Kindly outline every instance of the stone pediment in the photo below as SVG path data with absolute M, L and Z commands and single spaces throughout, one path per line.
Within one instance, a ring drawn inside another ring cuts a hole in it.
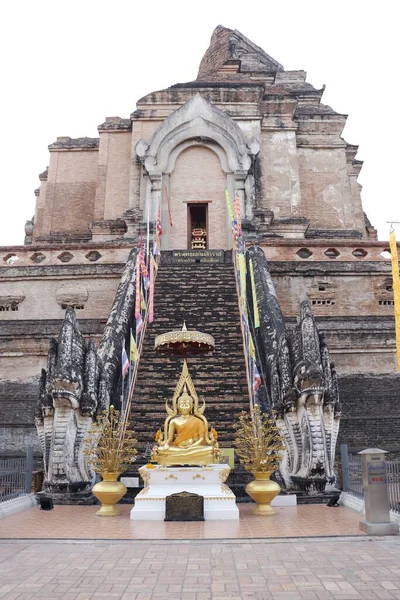
M 250 154 L 259 152 L 259 142 L 253 138 L 249 142 L 251 146 L 247 145 L 243 133 L 235 121 L 224 112 L 216 107 L 198 93 L 183 106 L 170 115 L 155 132 L 149 145 L 143 138 L 137 143 L 135 149 L 138 156 L 142 161 L 149 173 L 159 173 L 166 172 L 170 155 L 176 147 L 185 143 L 189 140 L 197 140 L 199 144 L 212 142 L 225 150 L 227 163 L 226 169 L 232 172 L 247 171 L 251 164 Z

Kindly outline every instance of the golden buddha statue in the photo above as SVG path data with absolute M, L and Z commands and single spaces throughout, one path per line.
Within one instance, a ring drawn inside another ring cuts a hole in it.
M 159 434 L 156 460 L 161 466 L 174 465 L 207 465 L 214 462 L 213 444 L 208 431 L 208 424 L 206 419 L 203 415 L 205 404 L 199 409 L 198 404 L 198 398 L 193 384 L 187 369 L 186 360 L 184 366 L 181 377 L 172 400 L 172 410 L 166 402 L 166 407 L 168 415 L 164 424 L 164 432 Z

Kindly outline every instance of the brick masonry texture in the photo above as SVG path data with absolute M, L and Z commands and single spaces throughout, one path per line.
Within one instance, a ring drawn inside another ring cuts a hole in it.
M 132 408 L 132 423 L 139 441 L 139 453 L 142 454 L 147 442 L 153 444 L 155 432 L 162 426 L 166 417 L 165 401 L 172 398 L 182 367 L 182 359 L 156 353 L 153 348 L 156 335 L 181 328 L 185 320 L 188 328 L 211 334 L 215 340 L 215 351 L 210 355 L 188 359 L 188 366 L 199 398 L 206 401 L 206 416 L 211 426 L 216 427 L 220 435 L 221 447 L 232 447 L 233 425 L 241 411 L 249 409 L 249 400 L 234 274 L 232 264 L 206 266 L 198 265 L 182 266 L 161 264 L 157 276 L 155 294 L 155 320 L 147 329 L 144 349 L 140 364 Z
M 340 397 L 343 405 L 341 422 L 339 434 L 339 443 L 347 443 L 351 451 L 358 451 L 370 447 L 378 447 L 391 452 L 400 453 L 400 415 L 399 411 L 400 399 L 400 375 L 377 375 L 373 376 L 364 374 L 343 376 L 339 378 Z
M 209 225 L 208 248 L 225 248 L 227 243 L 227 221 L 225 195 L 226 179 L 221 169 L 219 157 L 208 149 L 197 147 L 182 152 L 177 161 L 171 179 L 171 209 L 174 224 L 170 232 L 170 249 L 186 249 L 188 244 L 187 231 L 188 225 L 187 202 L 197 202 L 203 200 L 208 201 Z

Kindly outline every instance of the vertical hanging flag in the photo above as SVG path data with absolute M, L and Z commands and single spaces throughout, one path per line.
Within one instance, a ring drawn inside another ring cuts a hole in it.
M 256 356 L 255 355 L 255 349 L 251 333 L 249 333 L 249 354 L 251 358 L 251 359 L 255 360 Z
M 145 311 L 146 309 L 146 304 L 144 296 L 143 289 L 141 289 L 140 296 L 140 305 L 141 311 Z
M 256 394 L 254 393 L 258 390 L 261 385 L 261 377 L 257 367 L 256 362 L 254 362 L 253 377 L 253 393 Z
M 390 246 L 392 266 L 393 289 L 394 293 L 394 303 L 395 321 L 396 335 L 397 357 L 398 368 L 400 371 L 400 285 L 399 266 L 397 248 L 394 229 L 392 228 L 390 235 Z
M 226 187 L 225 192 L 225 194 L 227 206 L 228 214 L 231 222 L 233 219 L 233 210 L 231 201 L 229 193 L 229 191 Z
M 152 323 L 154 319 L 154 277 L 156 265 L 156 263 L 153 256 L 151 256 L 150 267 L 150 285 L 149 308 L 149 323 Z
M 165 193 L 167 205 L 168 212 L 169 218 L 170 227 L 173 227 L 171 211 L 167 188 L 165 185 Z
M 141 313 L 141 288 L 140 267 L 140 263 L 139 252 L 136 259 L 136 287 L 135 294 L 136 292 L 135 301 L 135 318 L 139 317 Z
M 251 258 L 249 259 L 250 275 L 252 291 L 253 307 L 254 323 L 254 327 L 256 328 L 260 327 L 260 322 L 257 299 L 255 282 L 253 265 L 252 260 Z
M 136 362 L 138 359 L 138 349 L 134 338 L 131 329 L 130 336 L 130 361 L 132 362 Z
M 245 259 L 244 254 L 240 253 L 238 255 L 238 262 L 240 278 L 240 305 L 241 303 L 243 313 L 247 315 L 246 296 L 246 270 Z
M 235 193 L 234 206 L 234 214 L 237 221 L 238 238 L 239 237 L 241 237 L 241 214 L 240 201 L 240 197 L 237 189 Z
M 140 267 L 143 278 L 145 290 L 147 290 L 148 289 L 150 284 L 149 280 L 149 276 L 145 260 L 144 254 L 144 250 L 142 234 L 140 231 L 140 248 L 139 253 Z
M 122 376 L 124 380 L 128 372 L 130 365 L 128 357 L 126 351 L 125 346 L 125 342 L 122 347 L 121 363 L 122 365 Z
M 136 317 L 136 340 L 138 340 L 138 336 L 139 336 L 143 329 L 143 321 L 141 315 L 140 313 L 140 315 L 137 319 Z
M 155 256 L 161 254 L 160 249 L 160 236 L 162 235 L 161 216 L 161 208 L 159 204 L 155 232 L 155 239 L 153 247 L 153 253 Z

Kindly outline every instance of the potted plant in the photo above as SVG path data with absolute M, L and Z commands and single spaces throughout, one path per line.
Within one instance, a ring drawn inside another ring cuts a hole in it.
M 93 487 L 92 492 L 100 501 L 102 505 L 100 510 L 96 514 L 100 516 L 118 516 L 120 513 L 115 504 L 126 494 L 127 488 L 118 479 L 119 475 L 126 470 L 135 459 L 137 453 L 134 432 L 128 428 L 126 423 L 118 411 L 111 405 L 109 411 L 103 411 L 89 431 L 89 436 L 86 442 L 84 451 L 88 457 L 88 463 L 96 473 L 101 474 L 102 480 Z
M 274 481 L 270 480 L 271 473 L 278 469 L 282 454 L 285 449 L 284 438 L 276 424 L 274 414 L 262 414 L 258 405 L 255 404 L 251 415 L 243 411 L 239 417 L 239 422 L 235 425 L 236 433 L 234 444 L 240 460 L 247 470 L 254 474 L 255 480 L 251 481 L 245 488 L 247 493 L 257 504 L 252 514 L 268 516 L 276 514 L 270 504 L 273 499 L 280 491 L 280 486 Z

